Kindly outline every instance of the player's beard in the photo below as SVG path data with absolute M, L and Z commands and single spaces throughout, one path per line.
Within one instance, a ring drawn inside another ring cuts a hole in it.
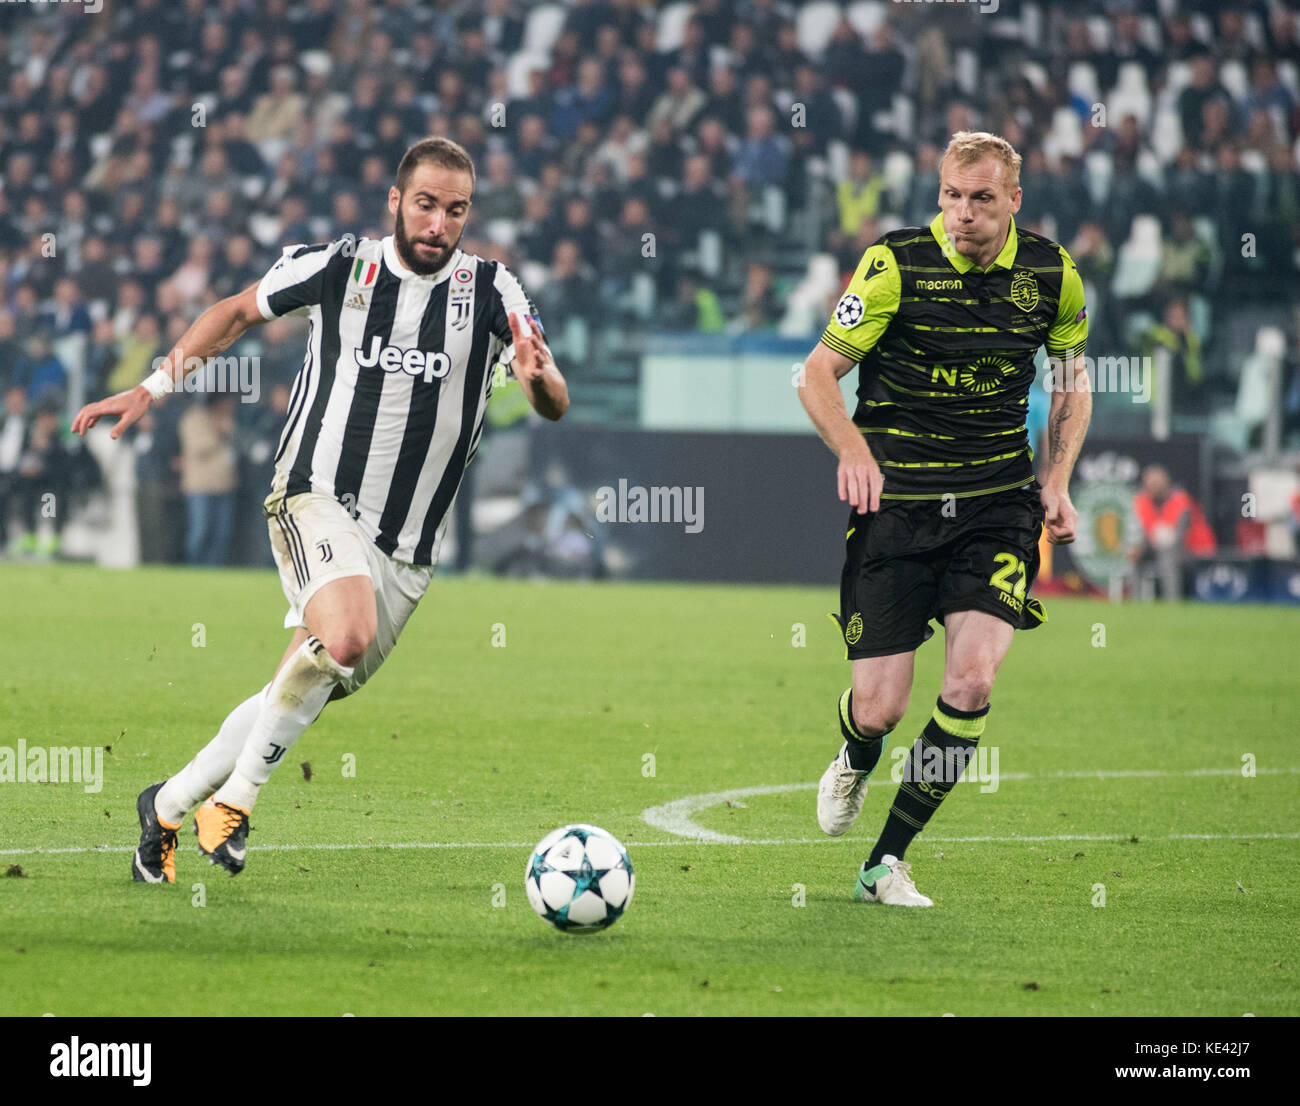
M 404 265 L 411 271 L 421 275 L 429 275 L 437 272 L 445 266 L 458 247 L 464 232 L 463 228 L 456 241 L 445 248 L 436 249 L 433 253 L 419 253 L 407 233 L 400 204 L 395 219 L 394 244 L 398 254 Z

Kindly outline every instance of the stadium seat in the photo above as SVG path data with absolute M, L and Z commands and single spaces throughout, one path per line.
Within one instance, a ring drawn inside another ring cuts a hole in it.
M 516 220 L 508 219 L 494 219 L 486 223 L 484 229 L 489 240 L 496 244 L 509 249 L 514 247 L 517 235 L 518 224 Z
M 1043 142 L 1043 151 L 1049 160 L 1063 156 L 1077 157 L 1083 153 L 1083 144 L 1082 121 L 1072 107 L 1062 106 L 1054 110 L 1051 127 Z
M 1116 268 L 1112 283 L 1112 294 L 1118 298 L 1132 298 L 1144 295 L 1153 287 L 1158 274 L 1160 259 L 1161 231 L 1158 218 L 1152 215 L 1142 214 L 1134 217 L 1128 238 L 1121 246 L 1118 252 Z
M 1101 99 L 1098 79 L 1095 68 L 1090 62 L 1074 62 L 1069 67 L 1067 78 L 1067 87 L 1071 93 L 1080 97 L 1091 104 L 1098 103 Z
M 879 0 L 857 0 L 849 4 L 844 14 L 857 33 L 869 41 L 872 34 L 885 22 L 887 5 Z
M 954 67 L 954 77 L 957 85 L 964 96 L 974 98 L 977 92 L 980 69 L 979 59 L 975 51 L 968 47 L 962 47 L 955 50 Z
M 787 294 L 787 308 L 777 330 L 781 336 L 802 337 L 819 332 L 826 324 L 828 302 L 840 289 L 840 275 L 835 256 L 823 253 L 810 256 L 804 277 Z
M 1154 123 L 1150 129 L 1152 148 L 1162 164 L 1168 164 L 1173 161 L 1185 143 L 1180 116 L 1172 107 L 1163 107 L 1155 112 Z
M 723 264 L 723 246 L 721 234 L 715 230 L 704 230 L 699 234 L 696 256 L 696 261 L 702 275 L 709 280 L 715 280 L 721 275 Z
M 888 192 L 895 197 L 902 197 L 908 195 L 914 170 L 912 158 L 905 152 L 896 150 L 886 156 L 881 170 Z
M 1166 85 L 1162 99 L 1171 106 L 1175 105 L 1181 91 L 1190 84 L 1191 76 L 1191 69 L 1188 62 L 1176 61 L 1170 61 L 1166 69 Z
M 849 176 L 850 152 L 848 145 L 843 141 L 837 139 L 829 142 L 827 146 L 827 162 L 830 181 L 837 182 L 845 179 Z
M 1232 59 L 1224 61 L 1220 67 L 1219 74 L 1220 82 L 1234 100 L 1239 103 L 1245 100 L 1249 92 L 1250 84 L 1245 66 L 1239 61 Z
M 1253 434 L 1263 427 L 1271 412 L 1280 405 L 1281 365 L 1286 349 L 1285 337 L 1278 327 L 1264 326 L 1257 331 L 1255 350 L 1242 360 L 1237 399 L 1231 412 L 1217 412 L 1211 419 L 1211 431 L 1214 437 L 1240 451 L 1250 449 Z
M 535 53 L 549 56 L 555 41 L 560 35 L 566 16 L 566 8 L 560 4 L 541 4 L 528 13 L 523 38 L 522 49 L 529 53 Z
M 826 49 L 843 14 L 839 5 L 828 0 L 813 0 L 798 10 L 796 18 L 796 34 L 800 48 L 811 57 L 819 58 Z
M 507 88 L 510 95 L 522 98 L 530 94 L 529 74 L 534 70 L 539 69 L 546 71 L 549 67 L 550 63 L 548 54 L 521 50 L 510 56 L 505 65 Z
M 911 96 L 901 92 L 896 92 L 893 97 L 891 117 L 891 128 L 901 141 L 909 142 L 914 132 L 915 103 Z
M 1129 115 L 1134 117 L 1143 131 L 1147 130 L 1151 118 L 1152 100 L 1148 86 L 1148 77 L 1145 69 L 1139 62 L 1125 62 L 1120 67 L 1116 85 L 1105 98 L 1111 121 L 1115 123 Z
M 684 40 L 685 27 L 693 12 L 693 5 L 685 0 L 679 0 L 659 10 L 656 27 L 656 46 L 661 53 L 680 49 Z
M 1277 73 L 1280 80 L 1289 90 L 1293 97 L 1300 99 L 1300 73 L 1295 62 L 1290 60 L 1278 60 L 1276 67 Z
M 1049 79 L 1047 69 L 1038 62 L 1027 60 L 1020 63 L 1021 75 L 1029 81 L 1035 91 L 1043 94 L 1047 89 Z
M 549 270 L 547 265 L 538 261 L 525 259 L 519 262 L 517 268 L 520 281 L 529 289 L 541 289 L 547 285 L 549 277 Z
M 858 113 L 858 105 L 857 98 L 851 90 L 840 87 L 835 87 L 830 90 L 844 120 L 844 133 L 850 134 L 855 133 Z

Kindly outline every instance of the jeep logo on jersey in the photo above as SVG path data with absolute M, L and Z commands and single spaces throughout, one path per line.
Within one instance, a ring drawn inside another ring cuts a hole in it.
M 1021 310 L 1027 312 L 1032 311 L 1037 305 L 1039 301 L 1039 292 L 1035 274 L 1030 271 L 1022 270 L 1015 273 L 1012 280 L 1010 290 L 1010 299 Z
M 443 352 L 428 351 L 417 349 L 406 349 L 390 345 L 381 345 L 380 337 L 376 335 L 372 338 L 369 353 L 364 353 L 359 348 L 355 354 L 357 366 L 361 368 L 378 367 L 386 372 L 392 373 L 400 370 L 412 376 L 423 376 L 425 383 L 446 377 L 451 368 L 450 358 Z

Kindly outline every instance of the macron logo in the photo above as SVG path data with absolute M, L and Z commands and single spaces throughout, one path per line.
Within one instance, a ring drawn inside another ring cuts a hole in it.
M 443 352 L 426 351 L 418 349 L 406 349 L 390 345 L 381 345 L 379 336 L 375 335 L 372 339 L 369 351 L 365 352 L 358 349 L 355 354 L 357 365 L 362 368 L 378 367 L 388 373 L 400 371 L 416 377 L 422 376 L 426 383 L 446 377 L 451 367 L 450 358 Z
M 77 1036 L 72 1036 L 70 1043 L 58 1043 L 51 1046 L 50 1073 L 52 1077 L 94 1077 L 131 1078 L 134 1086 L 148 1086 L 151 1082 L 151 1043 L 81 1043 Z

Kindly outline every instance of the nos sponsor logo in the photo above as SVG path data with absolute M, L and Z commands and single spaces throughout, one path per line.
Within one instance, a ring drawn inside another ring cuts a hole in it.
M 388 373 L 401 371 L 415 377 L 422 377 L 426 383 L 446 377 L 451 367 L 451 360 L 444 352 L 402 348 L 390 345 L 381 345 L 379 336 L 375 335 L 372 339 L 369 351 L 356 350 L 356 364 L 361 368 L 378 367 Z

